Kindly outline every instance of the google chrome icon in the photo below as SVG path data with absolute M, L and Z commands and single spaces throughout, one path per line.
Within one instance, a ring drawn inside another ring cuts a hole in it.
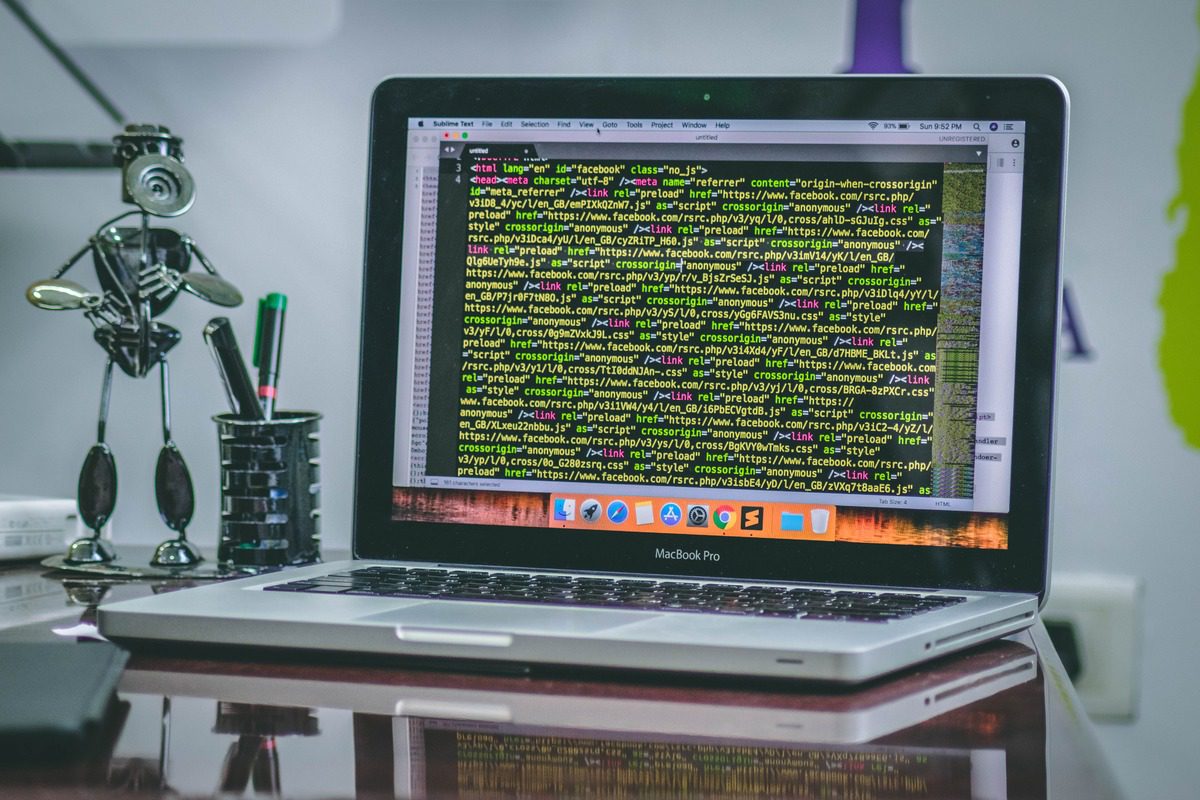
M 732 524 L 734 516 L 734 508 L 728 505 L 720 505 L 712 513 L 712 520 L 714 525 L 719 529 L 724 530 Z

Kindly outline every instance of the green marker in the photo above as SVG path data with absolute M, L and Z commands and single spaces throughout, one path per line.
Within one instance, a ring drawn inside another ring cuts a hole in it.
M 253 356 L 253 364 L 259 368 L 258 391 L 259 402 L 263 410 L 265 419 L 272 420 L 276 402 L 277 386 L 281 356 L 281 347 L 287 300 L 285 295 L 278 293 L 272 293 L 259 300 L 257 326 Z

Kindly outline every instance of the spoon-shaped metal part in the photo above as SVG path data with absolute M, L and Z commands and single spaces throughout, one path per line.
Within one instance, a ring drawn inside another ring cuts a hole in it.
M 99 535 L 99 531 L 109 519 L 115 507 L 117 492 L 117 472 L 114 458 L 107 444 L 101 442 L 92 446 L 87 455 L 81 469 L 78 486 L 77 499 L 80 514 L 86 526 Z
M 153 567 L 185 567 L 195 565 L 204 559 L 186 538 L 185 530 L 194 513 L 194 493 L 189 471 L 180 452 L 173 441 L 168 440 L 160 452 L 155 471 L 155 488 L 157 504 L 162 518 L 167 527 L 180 533 L 177 538 L 163 542 L 156 549 L 150 563 Z
M 194 511 L 194 493 L 189 471 L 180 452 L 173 441 L 168 441 L 160 451 L 155 472 L 155 493 L 160 514 L 167 527 L 175 531 L 182 532 L 190 522 Z
M 111 547 L 100 538 L 100 530 L 109 519 L 115 507 L 117 488 L 117 477 L 115 461 L 106 443 L 99 442 L 90 449 L 82 466 L 78 483 L 77 500 L 81 518 L 92 531 L 90 536 L 79 538 L 70 544 L 64 560 L 70 564 L 100 564 L 112 562 L 116 557 Z
M 38 281 L 30 285 L 26 292 L 26 299 L 36 307 L 46 310 L 75 310 L 81 308 L 94 308 L 102 302 L 102 298 L 74 281 L 53 278 Z
M 239 306 L 243 301 L 243 297 L 238 289 L 220 276 L 204 272 L 185 272 L 180 275 L 183 287 L 187 291 L 203 299 L 220 306 L 231 307 Z

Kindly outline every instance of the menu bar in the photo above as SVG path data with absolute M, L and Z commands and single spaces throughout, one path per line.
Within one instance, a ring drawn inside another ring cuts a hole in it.
M 506 130 L 557 131 L 659 131 L 663 132 L 716 131 L 844 131 L 952 133 L 1022 133 L 1026 130 L 1024 121 L 1002 120 L 789 120 L 693 119 L 547 118 L 475 118 L 419 117 L 409 119 L 410 127 L 432 130 L 475 131 Z

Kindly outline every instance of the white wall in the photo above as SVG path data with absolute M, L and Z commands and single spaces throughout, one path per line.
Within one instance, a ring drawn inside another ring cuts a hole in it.
M 348 2 L 341 30 L 326 41 L 301 47 L 71 47 L 72 52 L 131 118 L 167 124 L 180 133 L 199 191 L 195 208 L 178 222 L 249 298 L 279 289 L 290 297 L 281 404 L 324 411 L 324 530 L 327 546 L 344 547 L 349 541 L 367 113 L 371 88 L 384 75 L 459 73 L 795 74 L 835 72 L 848 64 L 852 4 L 844 1 L 704 0 L 563 0 Z M 1162 274 L 1171 266 L 1177 224 L 1168 223 L 1165 208 L 1178 187 L 1174 151 L 1180 136 L 1180 108 L 1196 73 L 1198 30 L 1194 0 L 1148 2 L 996 0 L 911 0 L 909 62 L 923 72 L 1057 74 L 1073 96 L 1066 266 L 1096 358 L 1062 367 L 1055 567 L 1135 574 L 1147 582 L 1141 717 L 1135 724 L 1101 726 L 1100 736 L 1131 797 L 1192 798 L 1200 778 L 1195 727 L 1200 709 L 1191 666 L 1200 662 L 1196 569 L 1200 561 L 1200 453 L 1187 449 L 1168 419 L 1155 349 L 1162 324 L 1156 302 Z M 51 272 L 99 222 L 121 209 L 116 173 L 0 173 L 0 489 L 9 492 L 72 495 L 79 463 L 92 440 L 103 358 L 81 317 L 36 311 L 21 296 L 26 284 Z M 173 356 L 175 437 L 192 467 L 200 501 L 191 534 L 201 545 L 214 546 L 217 502 L 215 435 L 208 416 L 223 409 L 223 397 L 198 331 L 221 310 L 182 296 L 165 318 L 186 334 Z M 111 126 L 6 17 L 0 16 L 0 132 L 8 135 L 109 137 Z M 166 534 L 153 511 L 152 469 L 158 443 L 156 382 L 118 380 L 108 435 L 122 472 L 116 541 L 154 543 Z M 230 312 L 246 344 L 254 329 L 251 307 Z M 94 285 L 88 264 L 72 276 Z
M 1054 564 L 1056 569 L 1131 574 L 1146 580 L 1140 719 L 1134 724 L 1099 725 L 1099 736 L 1130 797 L 1193 798 L 1200 783 L 1200 742 L 1194 722 L 1200 712 L 1194 665 L 1200 662 L 1200 626 L 1194 612 L 1200 605 L 1196 568 L 1200 561 L 1200 492 L 1200 452 L 1186 448 L 1180 433 L 1170 422 L 1156 353 L 1163 323 L 1157 304 L 1163 274 L 1171 268 L 1179 225 L 1167 222 L 1166 207 L 1179 189 L 1175 150 L 1180 138 L 1182 103 L 1196 77 L 1198 28 L 1195 3 L 1033 2 L 959 3 L 947 0 L 918 0 L 913 5 L 914 59 L 924 71 L 1034 71 L 1055 73 L 1071 88 L 1072 106 L 1065 271 L 1080 306 L 1096 357 L 1091 363 L 1065 362 L 1060 377 Z

